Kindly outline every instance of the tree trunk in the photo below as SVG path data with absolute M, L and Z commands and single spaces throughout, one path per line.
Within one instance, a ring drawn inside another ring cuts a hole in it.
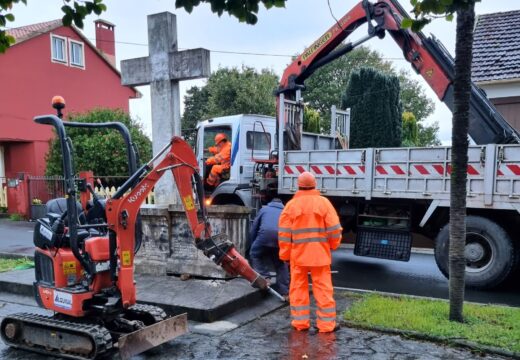
M 450 309 L 449 320 L 463 322 L 463 316 L 465 261 L 464 255 L 466 232 L 466 193 L 468 153 L 468 136 L 469 108 L 471 89 L 471 76 L 472 54 L 474 20 L 475 22 L 474 3 L 470 2 L 468 8 L 457 11 L 456 55 L 455 59 L 454 98 L 453 126 L 452 131 L 452 159 L 450 205 L 450 237 L 449 260 L 449 287 Z

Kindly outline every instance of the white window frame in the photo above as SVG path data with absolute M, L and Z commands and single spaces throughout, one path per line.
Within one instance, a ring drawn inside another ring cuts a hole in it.
M 69 64 L 71 67 L 82 68 L 80 69 L 85 69 L 85 46 L 83 42 L 75 40 L 69 38 L 69 47 L 68 45 L 69 53 L 69 59 L 70 59 Z M 76 44 L 81 46 L 81 65 L 79 64 L 74 64 L 72 61 L 72 44 Z
M 51 62 L 58 63 L 66 65 L 68 65 L 68 55 L 67 42 L 67 38 L 59 35 L 53 34 L 51 32 L 50 36 L 51 52 Z M 63 44 L 64 44 L 63 48 L 64 60 L 58 59 L 55 57 L 54 48 L 53 44 L 54 46 L 53 38 L 57 38 L 63 40 Z

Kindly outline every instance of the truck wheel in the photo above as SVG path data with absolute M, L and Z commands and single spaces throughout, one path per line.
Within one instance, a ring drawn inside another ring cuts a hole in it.
M 486 218 L 478 216 L 467 216 L 466 221 L 466 244 L 465 248 L 466 266 L 466 272 L 465 281 L 467 286 L 480 289 L 488 289 L 493 288 L 501 284 L 515 270 L 518 260 L 518 253 L 511 238 L 503 228 L 494 222 Z M 449 268 L 449 223 L 441 229 L 435 240 L 435 260 L 440 271 L 448 278 Z

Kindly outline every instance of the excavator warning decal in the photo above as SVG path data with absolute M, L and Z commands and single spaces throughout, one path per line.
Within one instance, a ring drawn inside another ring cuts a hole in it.
M 131 264 L 131 260 L 130 251 L 126 250 L 127 251 L 122 251 L 122 262 L 123 266 L 130 266 Z
M 73 261 L 64 261 L 62 267 L 63 265 L 63 274 L 66 275 L 72 275 L 76 274 L 76 263 Z
M 193 200 L 193 197 L 190 195 L 187 196 L 183 198 L 183 199 L 185 206 L 186 210 L 190 211 L 194 209 L 195 208 Z

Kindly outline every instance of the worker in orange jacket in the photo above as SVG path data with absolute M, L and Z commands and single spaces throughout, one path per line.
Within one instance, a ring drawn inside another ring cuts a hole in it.
M 298 331 L 310 329 L 310 300 L 308 288 L 308 273 L 310 272 L 312 280 L 313 292 L 317 307 L 316 312 L 316 324 L 319 332 L 329 332 L 334 331 L 340 326 L 336 326 L 336 305 L 333 296 L 333 290 L 330 267 L 331 261 L 331 251 L 339 247 L 342 235 L 342 228 L 336 211 L 328 199 L 321 196 L 316 188 L 316 180 L 313 174 L 309 172 L 304 172 L 298 178 L 298 184 L 299 190 L 287 204 L 280 216 L 278 238 L 280 251 L 279 256 L 281 260 L 290 261 L 290 287 L 289 292 L 290 308 L 292 320 L 291 325 Z
M 230 169 L 231 149 L 231 142 L 227 140 L 227 136 L 223 133 L 218 133 L 215 137 L 215 147 L 211 147 L 209 150 L 216 155 L 207 159 L 206 165 L 212 165 L 210 173 L 206 181 L 209 186 L 214 187 L 218 186 L 222 177 L 223 172 Z

